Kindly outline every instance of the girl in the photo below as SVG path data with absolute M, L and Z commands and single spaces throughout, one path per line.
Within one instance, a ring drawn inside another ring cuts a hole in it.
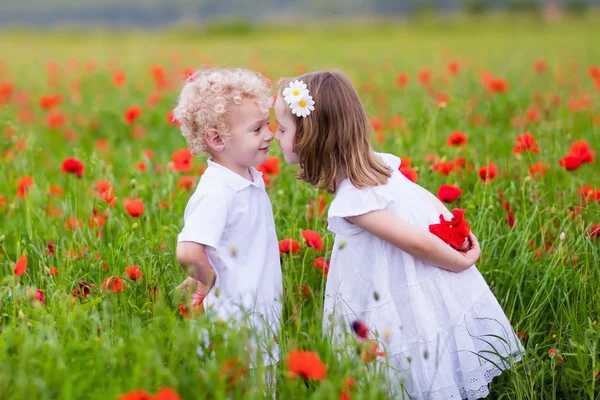
M 380 337 L 387 354 L 396 398 L 437 399 L 481 398 L 489 394 L 488 383 L 508 367 L 507 361 L 520 360 L 523 349 L 502 309 L 474 264 L 481 254 L 477 238 L 470 234 L 471 246 L 463 252 L 456 251 L 428 231 L 428 225 L 439 222 L 440 213 L 449 219 L 453 216 L 436 197 L 399 173 L 400 159 L 392 155 L 374 153 L 369 142 L 370 126 L 366 113 L 352 84 L 340 71 L 313 72 L 299 77 L 281 90 L 275 104 L 275 113 L 279 127 L 277 134 L 286 162 L 300 164 L 299 179 L 335 195 L 328 212 L 328 229 L 336 234 L 325 293 L 323 323 L 325 332 L 333 332 L 338 339 L 350 325 L 367 327 L 370 338 Z

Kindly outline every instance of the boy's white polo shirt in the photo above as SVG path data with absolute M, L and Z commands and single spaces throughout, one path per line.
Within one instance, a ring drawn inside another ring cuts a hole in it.
M 240 305 L 253 316 L 252 320 L 258 327 L 262 326 L 261 321 L 263 316 L 275 333 L 279 330 L 279 320 L 281 312 L 282 278 L 277 238 L 271 202 L 266 192 L 262 174 L 254 168 L 250 169 L 253 181 L 248 180 L 225 167 L 218 164 L 209 159 L 208 165 L 185 209 L 183 230 L 178 236 L 178 243 L 188 241 L 206 245 L 207 256 L 217 275 L 215 285 L 203 302 L 205 309 L 213 308 L 219 316 L 227 320 L 230 316 L 241 317 Z

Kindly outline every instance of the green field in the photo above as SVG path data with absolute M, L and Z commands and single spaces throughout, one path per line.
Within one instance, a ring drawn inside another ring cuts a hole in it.
M 600 233 L 593 234 L 593 224 L 600 224 L 600 153 L 600 114 L 600 22 L 588 20 L 552 23 L 522 19 L 514 22 L 492 19 L 478 25 L 468 21 L 442 21 L 418 24 L 295 28 L 293 20 L 284 28 L 267 28 L 243 35 L 176 30 L 157 33 L 56 31 L 51 33 L 16 31 L 0 34 L 0 399 L 112 399 L 136 389 L 154 393 L 170 387 L 183 399 L 263 398 L 264 378 L 263 368 L 235 380 L 227 369 L 236 358 L 242 366 L 249 362 L 243 348 L 244 333 L 226 324 L 211 325 L 204 315 L 184 317 L 179 309 L 187 300 L 173 290 L 185 277 L 174 256 L 176 237 L 182 227 L 184 206 L 192 192 L 184 183 L 197 180 L 207 161 L 197 158 L 190 172 L 171 170 L 172 153 L 185 147 L 184 138 L 166 118 L 176 101 L 185 69 L 208 65 L 245 66 L 273 78 L 338 67 L 352 79 L 374 124 L 373 147 L 409 160 L 420 184 L 435 194 L 442 183 L 459 186 L 464 193 L 451 207 L 463 208 L 483 251 L 478 266 L 527 348 L 526 358 L 491 384 L 492 399 L 600 399 Z M 343 391 L 353 399 L 384 399 L 386 393 L 377 364 L 343 356 L 320 331 L 325 275 L 313 265 L 316 257 L 330 257 L 333 239 L 324 216 L 311 218 L 308 204 L 324 194 L 295 179 L 296 167 L 285 165 L 278 145 L 272 146 L 271 155 L 281 158 L 281 171 L 267 186 L 273 205 L 279 239 L 294 238 L 303 244 L 300 254 L 282 256 L 285 295 L 281 334 L 282 363 L 277 368 L 277 397 L 281 399 L 338 399 Z M 297 349 L 315 351 L 328 369 L 323 382 L 288 378 L 285 355 Z M 579 167 L 568 171 L 558 164 L 578 140 L 585 140 L 591 149 Z M 313 229 L 324 237 L 326 247 L 321 253 L 303 243 L 300 229 Z M 539 151 L 514 152 L 518 136 L 526 131 L 535 138 Z M 61 163 L 72 156 L 86 165 L 81 177 L 61 171 Z M 100 180 L 111 182 L 117 198 L 111 207 L 96 189 Z M 209 326 L 214 349 L 197 355 L 200 333 Z M 499 170 L 493 182 L 483 183 L 477 170 L 492 162 Z M 124 207 L 130 199 L 141 199 L 145 207 L 141 217 L 131 217 Z M 463 156 L 463 167 L 446 175 L 439 172 L 440 162 L 453 161 Z M 468 134 L 465 146 L 449 146 L 445 141 L 454 130 Z M 124 112 L 135 105 L 142 113 L 132 126 L 125 123 Z M 133 282 L 124 268 L 137 264 L 145 276 Z M 530 166 L 539 162 L 545 174 L 530 174 Z M 121 87 L 114 84 L 116 72 L 125 74 Z M 22 266 L 26 255 L 27 269 L 18 277 L 14 269 Z M 43 305 L 36 298 L 36 290 L 43 290 Z M 357 382 L 350 390 L 346 385 L 348 376 Z

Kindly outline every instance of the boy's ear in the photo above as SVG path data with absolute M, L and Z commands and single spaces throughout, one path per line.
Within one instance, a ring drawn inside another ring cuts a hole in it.
M 225 147 L 225 143 L 224 139 L 220 133 L 215 129 L 208 129 L 204 135 L 205 141 L 210 149 L 214 151 L 219 152 L 223 151 Z

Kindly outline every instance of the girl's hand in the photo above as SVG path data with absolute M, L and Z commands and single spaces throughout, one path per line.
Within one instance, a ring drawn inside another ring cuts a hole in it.
M 474 265 L 479 259 L 481 255 L 481 251 L 479 243 L 471 231 L 468 238 L 471 244 L 470 248 L 466 251 L 461 253 L 464 257 L 468 259 L 471 265 Z

